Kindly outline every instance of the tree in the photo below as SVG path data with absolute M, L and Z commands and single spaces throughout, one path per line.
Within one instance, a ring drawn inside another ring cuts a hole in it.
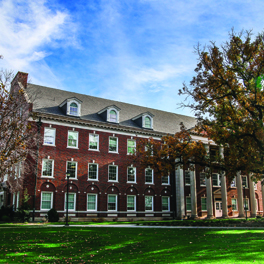
M 264 34 L 259 34 L 253 40 L 253 35 L 251 31 L 243 31 L 236 34 L 233 29 L 229 35 L 229 40 L 220 47 L 216 46 L 215 42 L 211 42 L 208 46 L 202 48 L 199 44 L 196 49 L 198 60 L 197 68 L 195 70 L 196 74 L 190 83 L 190 87 L 185 84 L 179 94 L 190 95 L 194 102 L 182 105 L 187 106 L 194 110 L 195 114 L 198 119 L 198 126 L 199 131 L 206 131 L 208 137 L 213 140 L 216 144 L 224 146 L 225 152 L 225 158 L 222 162 L 222 168 L 230 178 L 234 177 L 236 171 L 252 172 L 259 176 L 264 174 L 264 89 L 263 81 L 264 71 Z
M 29 156 L 34 157 L 36 142 L 36 127 L 29 122 L 29 117 L 32 117 L 30 109 L 31 105 L 28 98 L 25 95 L 21 81 L 18 74 L 11 84 L 13 76 L 11 72 L 1 71 L 0 74 L 0 182 L 4 182 L 6 180 L 8 186 L 12 192 L 20 189 L 23 179 L 23 175 L 29 170 L 31 165 L 28 158 Z

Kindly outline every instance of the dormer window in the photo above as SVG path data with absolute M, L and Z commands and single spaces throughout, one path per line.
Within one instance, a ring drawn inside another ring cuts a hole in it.
M 136 123 L 136 124 L 143 128 L 149 129 L 153 129 L 153 119 L 154 115 L 149 112 L 144 112 L 146 113 L 143 113 L 131 119 Z
M 151 124 L 151 120 L 150 117 L 146 116 L 144 120 L 144 127 L 147 128 L 152 128 Z
M 81 116 L 81 103 L 83 102 L 75 97 L 71 98 L 69 98 L 65 100 L 61 103 L 59 107 L 61 108 L 64 113 L 64 114 L 72 116 L 76 116 L 77 117 Z
M 113 123 L 119 123 L 119 112 L 121 109 L 114 105 L 110 106 L 109 106 L 105 108 L 98 112 L 98 113 L 102 118 L 105 121 Z
M 111 110 L 110 113 L 109 121 L 112 122 L 118 123 L 117 122 L 117 112 L 115 110 Z
M 78 105 L 77 104 L 73 102 L 73 103 L 70 104 L 70 115 L 78 116 Z

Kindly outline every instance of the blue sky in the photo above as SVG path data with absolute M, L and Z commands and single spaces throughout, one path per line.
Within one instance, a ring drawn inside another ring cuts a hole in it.
M 99 1 L 91 0 L 77 0 L 73 1 L 59 0 L 46 1 L 42 0 L 0 0 L 0 54 L 5 57 L 0 62 L 0 68 L 28 72 L 32 83 L 130 103 L 187 115 L 194 115 L 189 109 L 180 109 L 178 104 L 186 98 L 177 94 L 183 82 L 188 83 L 194 75 L 194 71 L 197 61 L 197 57 L 194 53 L 194 47 L 198 42 L 204 45 L 213 39 L 219 46 L 228 39 L 228 34 L 233 26 L 236 31 L 252 29 L 255 34 L 263 31 L 264 19 L 264 1 L 244 0 L 217 1 L 209 0 L 106 0 Z

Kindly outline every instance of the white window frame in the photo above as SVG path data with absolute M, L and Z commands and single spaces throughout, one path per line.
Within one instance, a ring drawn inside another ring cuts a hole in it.
M 42 162 L 42 170 L 41 177 L 44 178 L 54 178 L 54 160 L 52 159 L 43 159 Z M 47 161 L 52 163 L 52 175 L 51 176 L 43 175 L 44 167 L 44 162 L 46 162 Z
M 146 212 L 150 212 L 154 211 L 154 200 L 153 196 L 150 196 L 146 195 L 145 198 L 145 210 Z M 146 209 L 146 198 L 149 198 L 147 197 L 151 197 L 151 203 L 152 209 Z
M 212 186 L 215 187 L 220 187 L 221 185 L 221 178 L 220 174 L 216 173 L 213 173 L 212 176 Z M 217 175 L 217 185 L 214 185 L 213 182 L 214 181 L 213 176 L 216 175 Z
M 43 145 L 51 146 L 55 146 L 56 138 L 56 128 L 46 127 L 44 129 L 44 136 Z M 49 131 L 53 131 L 54 135 L 49 136 L 49 137 L 46 135 L 46 139 L 47 138 L 53 138 L 53 143 L 48 143 L 47 141 L 49 140 L 45 140 L 45 134 L 47 134 Z
M 200 186 L 206 186 L 206 173 L 202 172 L 200 172 L 200 179 Z M 202 184 L 201 180 L 203 180 L 204 178 L 204 184 Z M 205 176 L 203 177 L 201 177 L 201 176 Z
M 191 180 L 191 171 L 187 170 L 185 170 L 185 175 L 184 173 L 185 179 L 185 184 L 186 186 L 190 186 Z M 189 173 L 189 183 L 187 183 L 188 176 L 187 176 Z
M 97 211 L 98 209 L 97 210 L 98 206 L 97 208 L 98 204 L 98 195 L 94 193 L 88 193 L 87 196 L 87 211 Z M 95 209 L 88 209 L 88 198 L 89 194 L 91 196 L 95 196 Z
M 117 201 L 117 195 L 115 194 L 108 194 L 107 199 L 107 210 L 109 211 L 114 211 L 112 212 L 117 211 L 118 206 Z M 109 197 L 112 197 L 110 196 L 115 197 L 115 209 L 111 209 L 109 210 Z
M 68 209 L 69 212 L 70 211 L 76 211 L 76 193 L 70 192 L 69 191 L 69 195 L 74 195 L 74 208 L 72 209 Z M 66 210 L 67 209 L 66 205 L 67 201 L 67 192 L 65 192 L 65 197 L 64 210 Z
M 131 212 L 132 211 L 136 211 L 136 196 L 134 195 L 127 195 L 127 211 Z M 128 207 L 128 197 L 132 197 L 133 198 L 133 202 L 134 208 L 133 210 L 129 210 Z
M 150 168 L 146 168 L 145 171 L 145 184 L 154 184 L 154 169 Z M 152 181 L 151 182 L 147 182 L 146 179 L 147 174 L 146 176 L 146 174 L 148 170 L 151 170 L 152 172 Z
M 161 177 L 162 185 L 170 185 L 170 176 L 168 175 L 169 176 L 163 176 Z M 167 177 L 168 181 L 167 179 L 167 182 L 163 182 L 163 179 L 166 177 Z
M 95 151 L 99 151 L 99 134 L 90 133 L 89 136 L 89 147 L 88 145 L 89 149 L 90 150 Z M 96 138 L 97 146 L 96 150 L 95 148 L 90 148 L 90 144 L 92 141 L 91 142 L 91 137 Z
M 186 209 L 187 212 L 191 212 L 191 208 L 192 204 L 191 201 L 191 197 L 190 196 L 186 196 Z M 187 209 L 188 206 L 187 205 L 190 205 L 190 209 Z M 187 202 L 188 199 L 189 202 Z
M 48 211 L 53 208 L 53 192 L 43 191 L 42 190 L 41 195 L 40 210 L 43 211 Z M 42 207 L 43 197 L 43 193 L 50 193 L 51 195 L 50 208 L 48 209 L 43 209 Z
M 136 140 L 132 139 L 127 139 L 127 155 L 133 155 L 133 153 L 135 153 L 136 149 Z M 128 142 L 134 142 L 133 151 L 132 153 L 132 151 L 130 152 L 129 153 L 129 148 L 130 148 L 128 144 Z
M 153 129 L 153 118 L 151 116 L 147 115 L 143 115 L 142 118 L 143 120 L 142 121 L 143 127 L 149 129 Z M 148 118 L 150 119 L 150 127 L 146 127 L 146 124 L 145 119 Z
M 242 188 L 243 186 L 243 178 L 246 179 L 246 184 L 245 188 L 248 188 L 248 177 L 245 175 L 241 175 L 242 179 Z
M 233 188 L 237 188 L 236 183 L 236 177 L 234 177 L 230 184 L 230 187 Z
M 75 100 L 71 100 L 67 101 L 67 115 L 73 116 L 77 117 L 75 116 L 80 116 L 81 112 L 81 104 Z M 73 103 L 75 103 L 77 106 L 77 112 L 76 114 L 72 114 L 70 110 L 71 106 L 69 106 Z
M 98 176 L 99 168 L 98 170 L 99 167 L 97 163 L 88 163 L 88 180 L 97 181 L 98 181 Z M 93 179 L 89 178 L 89 171 L 90 165 L 96 165 L 96 179 Z
M 245 201 L 247 201 L 247 205 L 248 205 L 247 211 L 250 211 L 250 207 L 249 198 L 243 198 L 243 207 L 245 211 Z
M 109 142 L 108 149 L 109 153 L 118 153 L 118 137 L 110 136 L 109 137 Z M 112 139 L 116 139 L 116 151 L 111 151 L 110 148 L 110 140 Z
M 109 165 L 108 168 L 108 181 L 111 182 L 118 182 L 118 165 Z M 116 169 L 116 179 L 114 180 L 110 179 L 110 167 L 115 167 Z
M 201 210 L 202 212 L 206 212 L 207 210 L 207 197 L 201 197 Z M 202 207 L 202 203 L 203 205 L 202 200 L 205 199 L 206 210 L 203 210 Z
M 68 130 L 67 141 L 67 148 L 69 148 L 78 149 L 78 145 L 79 133 L 78 131 Z M 69 133 L 73 133 L 77 135 L 76 146 L 70 146 L 69 143 L 69 139 L 70 141 L 69 137 Z
M 113 123 L 119 123 L 119 110 L 116 109 L 112 107 L 108 109 L 107 110 L 107 121 Z M 115 111 L 116 113 L 116 121 L 111 121 L 110 114 L 111 111 Z
M 161 201 L 162 211 L 165 212 L 170 211 L 170 197 L 168 196 L 162 196 L 161 198 L 162 200 Z M 163 199 L 166 198 L 167 198 L 168 208 L 169 209 L 164 210 L 163 207 Z
M 136 183 L 136 167 L 132 167 L 130 166 L 128 167 L 127 168 L 127 182 L 130 183 Z M 134 181 L 129 181 L 129 169 L 131 169 L 131 167 L 134 171 Z
M 231 198 L 231 205 L 232 211 L 238 211 L 238 209 L 237 206 L 238 208 L 237 204 L 237 199 L 235 198 Z M 235 208 L 233 208 L 233 200 L 235 200 L 236 201 L 235 204 Z
M 14 165 L 15 167 L 15 178 L 20 178 L 21 177 L 22 169 L 22 162 L 20 161 Z
M 71 177 L 68 179 L 72 180 L 76 180 L 77 179 L 78 169 L 78 162 L 74 161 L 67 161 L 66 164 L 66 173 L 68 170 L 68 163 L 75 163 L 76 164 L 75 169 L 75 177 Z M 66 178 L 67 180 L 67 177 Z

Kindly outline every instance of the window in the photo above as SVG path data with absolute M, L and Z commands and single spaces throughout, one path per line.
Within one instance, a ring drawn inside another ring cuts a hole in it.
M 56 129 L 54 128 L 45 127 L 44 130 L 44 145 L 48 145 L 55 146 L 55 141 Z
M 147 128 L 152 128 L 151 123 L 151 118 L 147 116 L 144 118 L 144 127 Z
M 167 196 L 163 196 L 162 199 L 162 211 L 169 211 L 170 209 L 170 197 Z
M 70 105 L 70 115 L 78 116 L 78 105 L 76 103 L 72 102 Z
M 108 211 L 117 211 L 117 195 L 110 195 L 109 193 L 108 198 Z
M 109 178 L 108 176 L 109 181 L 117 181 L 118 179 L 118 166 L 113 165 L 109 165 L 109 172 L 108 174 Z
M 244 199 L 244 210 L 248 210 L 246 211 L 250 210 L 249 207 L 249 202 L 248 198 L 244 198 L 243 201 Z
M 153 211 L 153 196 L 145 196 L 145 211 Z
M 248 188 L 248 183 L 247 176 L 242 176 L 242 186 L 246 188 Z
M 95 134 L 89 134 L 89 149 L 92 150 L 99 150 L 99 135 Z
M 207 198 L 205 197 L 201 197 L 201 207 L 202 211 L 207 211 Z
M 234 178 L 231 182 L 230 186 L 232 187 L 230 188 L 235 188 L 236 186 L 236 178 Z
M 53 202 L 53 193 L 51 192 L 42 192 L 41 195 L 41 210 L 50 210 L 52 208 Z
M 127 170 L 127 178 L 128 176 L 127 181 L 130 182 L 136 182 L 136 168 L 134 167 L 128 167 Z
M 54 161 L 49 159 L 44 159 L 42 162 L 42 177 L 53 177 L 53 171 L 54 165 Z
M 87 211 L 97 211 L 97 194 L 87 194 Z
M 67 147 L 76 148 L 78 148 L 78 132 L 76 131 L 68 131 L 68 143 Z
M 153 184 L 153 169 L 149 168 L 148 168 L 146 169 L 145 170 L 145 183 L 148 183 Z
M 20 178 L 21 177 L 22 167 L 22 162 L 19 162 L 15 164 L 15 178 Z
M 128 195 L 127 198 L 127 211 L 135 211 L 136 209 L 136 196 Z
M 190 171 L 185 171 L 185 185 L 190 185 Z
M 231 199 L 232 205 L 232 209 L 233 211 L 237 211 L 237 199 Z
M 200 186 L 205 186 L 206 184 L 206 174 L 204 173 L 200 173 Z
M 68 196 L 68 210 L 73 211 L 75 211 L 75 206 L 76 194 L 74 193 L 69 193 Z M 65 211 L 67 208 L 67 193 L 65 193 Z
M 67 161 L 67 172 L 70 173 L 70 178 L 74 178 L 77 179 L 77 162 L 69 161 Z
M 98 180 L 98 164 L 90 163 L 88 165 L 88 180 Z
M 134 140 L 127 140 L 127 153 L 129 154 L 133 154 L 135 152 L 136 148 L 136 141 Z
M 109 152 L 112 152 L 117 153 L 118 151 L 118 138 L 116 137 L 109 137 Z
M 254 189 L 255 190 L 257 190 L 257 183 L 253 181 Z
M 221 186 L 221 182 L 220 175 L 216 173 L 213 173 L 212 176 L 212 180 L 213 186 Z
M 161 180 L 162 178 L 162 185 L 168 185 L 169 183 L 169 176 L 168 175 L 166 176 L 162 176 Z
M 186 209 L 187 211 L 191 211 L 191 197 L 186 197 Z
M 117 112 L 115 110 L 111 110 L 110 112 L 110 116 L 109 120 L 110 122 L 114 122 L 117 123 Z

